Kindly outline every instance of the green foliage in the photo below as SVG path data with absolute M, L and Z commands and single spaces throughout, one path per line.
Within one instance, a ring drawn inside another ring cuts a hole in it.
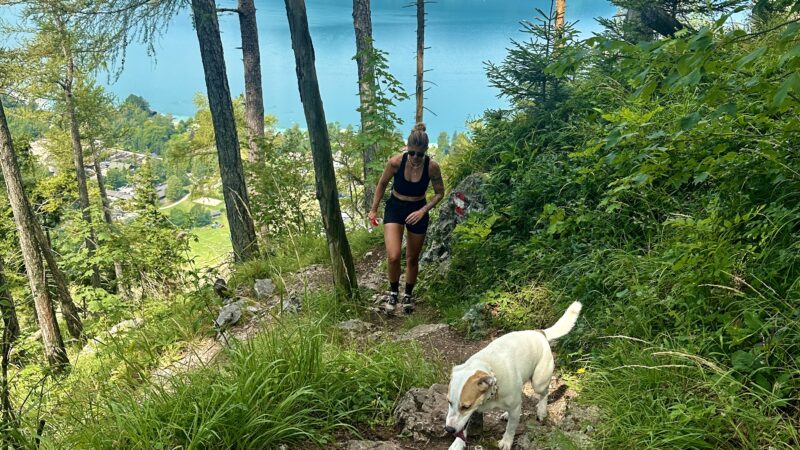
M 797 446 L 794 399 L 800 394 L 800 368 L 794 356 L 800 346 L 796 304 L 800 294 L 800 234 L 798 134 L 798 24 L 784 16 L 762 29 L 748 31 L 727 25 L 728 15 L 673 38 L 635 44 L 597 36 L 582 43 L 565 42 L 556 52 L 542 43 L 517 44 L 502 64 L 490 66 L 495 82 L 513 102 L 511 110 L 489 111 L 474 128 L 471 149 L 451 154 L 446 168 L 454 183 L 473 172 L 486 172 L 489 211 L 458 225 L 450 268 L 444 277 L 432 276 L 428 294 L 434 303 L 462 311 L 475 302 L 494 303 L 509 319 L 495 324 L 509 328 L 542 326 L 535 315 L 522 312 L 533 293 L 518 297 L 521 287 L 544 283 L 553 294 L 556 315 L 572 300 L 581 300 L 586 308 L 574 332 L 561 340 L 566 352 L 590 360 L 596 376 L 588 378 L 585 387 L 613 420 L 601 426 L 599 446 L 610 448 L 756 448 Z M 618 366 L 660 366 L 664 357 L 651 357 L 652 350 L 622 351 L 597 337 L 625 335 L 645 340 L 660 350 L 685 354 L 688 369 L 665 367 L 618 370 Z M 545 22 L 529 31 L 541 34 L 549 27 Z M 699 370 L 693 365 L 701 360 L 709 363 Z
M 201 205 L 193 205 L 189 212 L 189 215 L 193 225 L 197 227 L 202 227 L 208 225 L 212 222 L 211 212 Z
M 315 182 L 313 164 L 307 132 L 296 125 L 279 133 L 273 127 L 267 130 L 267 138 L 262 142 L 263 160 L 261 164 L 249 166 L 250 174 L 248 183 L 256 193 L 250 200 L 251 213 L 256 223 L 260 224 L 272 237 L 304 234 L 321 229 L 321 221 L 317 220 L 319 216 L 319 205 L 315 196 Z
M 775 393 L 741 384 L 732 373 L 703 358 L 690 354 L 672 351 L 671 347 L 655 348 L 642 344 L 615 342 L 595 361 L 602 368 L 596 371 L 590 366 L 581 392 L 583 400 L 597 404 L 605 411 L 599 439 L 610 448 L 691 448 L 706 449 L 729 448 L 792 448 L 800 438 L 796 426 L 782 412 L 784 401 Z
M 565 100 L 565 84 L 561 77 L 546 70 L 553 60 L 567 54 L 584 52 L 580 44 L 575 41 L 579 32 L 570 24 L 566 24 L 560 29 L 556 29 L 554 25 L 556 12 L 552 9 L 548 14 L 537 8 L 539 16 L 535 22 L 525 20 L 521 22 L 522 32 L 530 34 L 530 41 L 513 41 L 505 60 L 500 64 L 486 63 L 487 76 L 492 86 L 500 90 L 501 94 L 509 98 L 517 107 L 524 108 L 532 104 L 539 106 L 543 109 Z
M 361 82 L 367 85 L 371 94 L 367 96 L 364 103 L 360 103 L 358 110 L 361 114 L 363 127 L 358 134 L 358 145 L 356 149 L 360 150 L 363 165 L 364 154 L 370 155 L 367 173 L 367 179 L 363 180 L 363 184 L 369 186 L 376 185 L 386 160 L 394 153 L 403 146 L 403 136 L 398 133 L 398 128 L 403 124 L 403 120 L 392 110 L 397 104 L 410 98 L 402 85 L 389 70 L 388 53 L 372 45 L 368 45 L 367 55 L 356 55 L 353 59 L 366 56 L 366 66 L 364 76 Z
M 335 432 L 354 431 L 359 424 L 383 424 L 389 422 L 395 400 L 411 386 L 429 384 L 437 371 L 422 362 L 420 353 L 407 345 L 385 344 L 364 351 L 336 342 L 315 319 L 296 323 L 277 324 L 250 342 L 235 345 L 227 354 L 227 361 L 219 367 L 208 367 L 174 377 L 167 386 L 150 385 L 144 392 L 124 389 L 110 395 L 101 405 L 97 415 L 86 412 L 82 428 L 66 435 L 58 444 L 73 447 L 105 448 L 202 447 L 247 447 L 272 448 L 284 444 L 311 443 L 322 446 L 330 444 Z
M 113 132 L 118 136 L 119 144 L 123 149 L 137 153 L 161 155 L 166 152 L 167 144 L 171 137 L 176 132 L 172 116 L 161 114 L 151 110 L 148 103 L 144 98 L 131 94 L 119 106 L 119 117 L 113 125 Z
M 124 169 L 116 168 L 110 168 L 107 173 L 104 180 L 107 187 L 115 190 L 128 185 L 129 171 Z

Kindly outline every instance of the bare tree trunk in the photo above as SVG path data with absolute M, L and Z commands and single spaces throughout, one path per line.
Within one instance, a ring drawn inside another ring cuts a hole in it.
M 45 273 L 35 233 L 36 223 L 23 188 L 21 175 L 13 148 L 13 142 L 8 128 L 3 106 L 0 100 L 0 161 L 8 195 L 18 232 L 20 244 L 31 290 L 36 308 L 46 358 L 51 366 L 56 367 L 67 366 L 69 362 L 45 280 Z
M 308 28 L 308 24 L 304 0 L 285 0 L 293 49 L 295 56 L 299 90 L 308 128 L 315 171 L 317 197 L 319 202 L 334 272 L 334 281 L 343 294 L 352 297 L 357 291 L 357 280 L 351 251 L 346 235 L 339 202 L 329 136 L 315 68 L 315 58 L 313 46 Z
M 66 279 L 57 264 L 54 253 L 51 247 L 50 242 L 38 222 L 34 222 L 32 230 L 37 241 L 42 254 L 55 284 L 62 315 L 67 325 L 67 329 L 71 337 L 79 340 L 83 340 L 82 331 L 82 323 L 80 318 L 78 309 L 72 299 Z M 35 214 L 30 210 L 31 217 L 35 217 Z
M 89 228 L 89 235 L 85 242 L 89 258 L 93 256 L 96 247 L 94 231 L 92 224 L 90 205 L 83 156 L 78 120 L 73 92 L 75 77 L 75 71 L 74 60 L 64 24 L 60 17 L 56 17 L 56 21 L 59 27 L 63 55 L 66 63 L 66 77 L 60 84 L 64 92 L 66 109 L 69 124 L 78 189 L 82 217 Z M 92 265 L 91 285 L 96 288 L 100 288 L 100 278 L 99 271 L 96 265 Z
M 19 336 L 20 330 L 13 298 L 8 288 L 7 280 L 4 274 L 4 260 L 0 255 L 0 314 L 4 326 L 3 345 L 12 343 Z
M 2 317 L 3 329 L 2 340 L 0 343 L 0 408 L 2 411 L 2 415 L 0 419 L 0 429 L 4 423 L 8 426 L 14 421 L 14 416 L 10 400 L 10 396 L 8 382 L 8 373 L 9 359 L 11 348 L 15 340 L 19 337 L 20 331 L 16 313 L 14 301 L 8 288 L 7 281 L 4 274 L 4 261 L 0 255 L 0 314 Z M 0 445 L 4 445 L 4 441 L 0 439 Z
M 103 209 L 103 216 L 106 223 L 113 228 L 113 218 L 111 213 L 110 202 L 108 198 L 100 165 L 100 155 L 95 145 L 94 141 L 90 141 L 90 147 L 92 152 L 93 164 L 95 171 Z M 124 284 L 124 275 L 121 262 L 115 259 L 114 264 L 114 277 L 116 282 L 117 294 L 127 297 L 129 294 Z
M 374 90 L 375 74 L 369 57 L 373 53 L 371 11 L 370 0 L 353 0 L 353 17 L 357 51 L 356 58 L 358 71 L 361 126 L 361 133 L 369 133 L 371 125 L 368 118 Z M 374 170 L 370 168 L 374 154 L 379 150 L 377 144 L 365 146 L 362 155 L 363 159 L 364 205 L 365 210 L 369 210 L 374 194 L 374 185 L 371 181 Z
M 248 158 L 250 162 L 256 162 L 260 157 L 259 144 L 264 139 L 264 106 L 263 101 L 259 43 L 256 15 L 256 10 L 253 0 L 238 0 L 238 11 L 242 44 L 245 86 L 245 119 L 248 136 L 248 143 L 249 151 Z
M 565 19 L 566 0 L 556 0 L 556 10 L 555 27 L 557 31 L 563 28 Z
M 424 31 L 425 19 L 424 0 L 417 0 L 417 44 L 416 67 L 416 105 L 415 122 L 418 123 L 423 121 L 424 82 L 423 78 L 424 72 L 424 66 L 423 62 L 424 52 Z
M 258 254 L 258 247 L 252 217 L 249 210 L 249 202 L 243 170 L 233 110 L 227 78 L 219 27 L 214 0 L 191 0 L 192 8 L 204 70 L 209 103 L 214 129 L 227 216 L 229 223 L 232 242 L 236 260 L 241 261 L 250 260 Z

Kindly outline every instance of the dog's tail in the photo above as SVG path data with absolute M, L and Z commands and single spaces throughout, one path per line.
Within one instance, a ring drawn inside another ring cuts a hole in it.
M 574 326 L 578 318 L 582 308 L 582 304 L 576 300 L 569 307 L 559 320 L 552 326 L 544 330 L 545 337 L 549 341 L 557 339 L 569 333 Z

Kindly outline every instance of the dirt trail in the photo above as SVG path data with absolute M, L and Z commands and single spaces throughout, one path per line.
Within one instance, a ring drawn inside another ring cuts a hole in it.
M 585 448 L 589 443 L 589 437 L 597 420 L 597 411 L 572 403 L 577 394 L 556 373 L 551 382 L 547 419 L 540 425 L 533 416 L 535 396 L 530 385 L 526 386 L 523 414 L 514 444 L 514 449 Z M 412 320 L 401 313 L 389 317 L 373 306 L 371 313 L 366 314 L 364 320 L 372 324 L 372 329 L 353 339 L 366 339 L 368 334 L 383 339 L 393 339 L 401 334 L 427 328 L 436 330 L 413 338 L 427 357 L 447 367 L 461 363 L 497 336 L 491 335 L 480 341 L 468 340 L 460 333 L 444 325 L 433 326 L 442 320 L 437 309 L 425 303 L 423 298 L 418 305 Z M 424 419 L 430 424 L 428 433 L 418 433 L 414 436 L 401 435 L 401 426 L 361 430 L 363 441 L 354 441 L 347 437 L 336 443 L 335 448 L 354 450 L 387 450 L 398 449 L 443 450 L 449 448 L 453 439 L 443 432 L 444 415 L 447 409 L 443 395 L 433 393 L 435 389 L 444 390 L 443 386 L 428 391 L 429 386 L 420 387 L 422 392 L 430 392 L 431 401 L 437 402 L 430 407 L 431 412 Z M 221 353 L 225 345 L 225 339 L 206 338 L 189 345 L 177 360 L 153 372 L 154 379 L 163 382 L 178 373 L 209 364 Z M 322 266 L 310 266 L 285 277 L 286 297 L 300 296 L 305 292 L 330 287 L 332 278 L 330 270 Z M 382 269 L 385 255 L 382 248 L 367 253 L 356 265 L 360 287 L 379 293 L 385 289 L 385 276 Z M 275 299 L 256 308 L 251 306 L 247 318 L 228 331 L 227 339 L 248 340 L 271 322 L 270 307 L 274 305 Z M 496 448 L 496 443 L 502 434 L 506 423 L 499 419 L 499 413 L 485 413 L 482 431 L 470 436 L 468 450 Z M 410 327 L 408 320 L 421 325 Z M 443 378 L 439 383 L 446 385 L 449 381 Z

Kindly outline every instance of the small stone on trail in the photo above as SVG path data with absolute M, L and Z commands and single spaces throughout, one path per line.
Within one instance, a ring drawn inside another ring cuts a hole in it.
M 348 450 L 402 450 L 402 447 L 398 444 L 393 442 L 371 441 L 364 441 L 350 440 L 346 448 Z
M 273 294 L 275 290 L 275 286 L 271 279 L 257 279 L 254 284 L 254 290 L 258 299 L 263 299 Z
M 439 323 L 441 324 L 425 324 L 417 326 L 397 337 L 396 341 L 401 341 L 416 340 L 427 336 L 443 330 L 446 330 L 450 327 L 446 324 Z
M 356 319 L 352 319 L 341 322 L 337 326 L 338 329 L 349 332 L 352 334 L 363 334 L 373 330 L 376 326 L 373 324 Z

